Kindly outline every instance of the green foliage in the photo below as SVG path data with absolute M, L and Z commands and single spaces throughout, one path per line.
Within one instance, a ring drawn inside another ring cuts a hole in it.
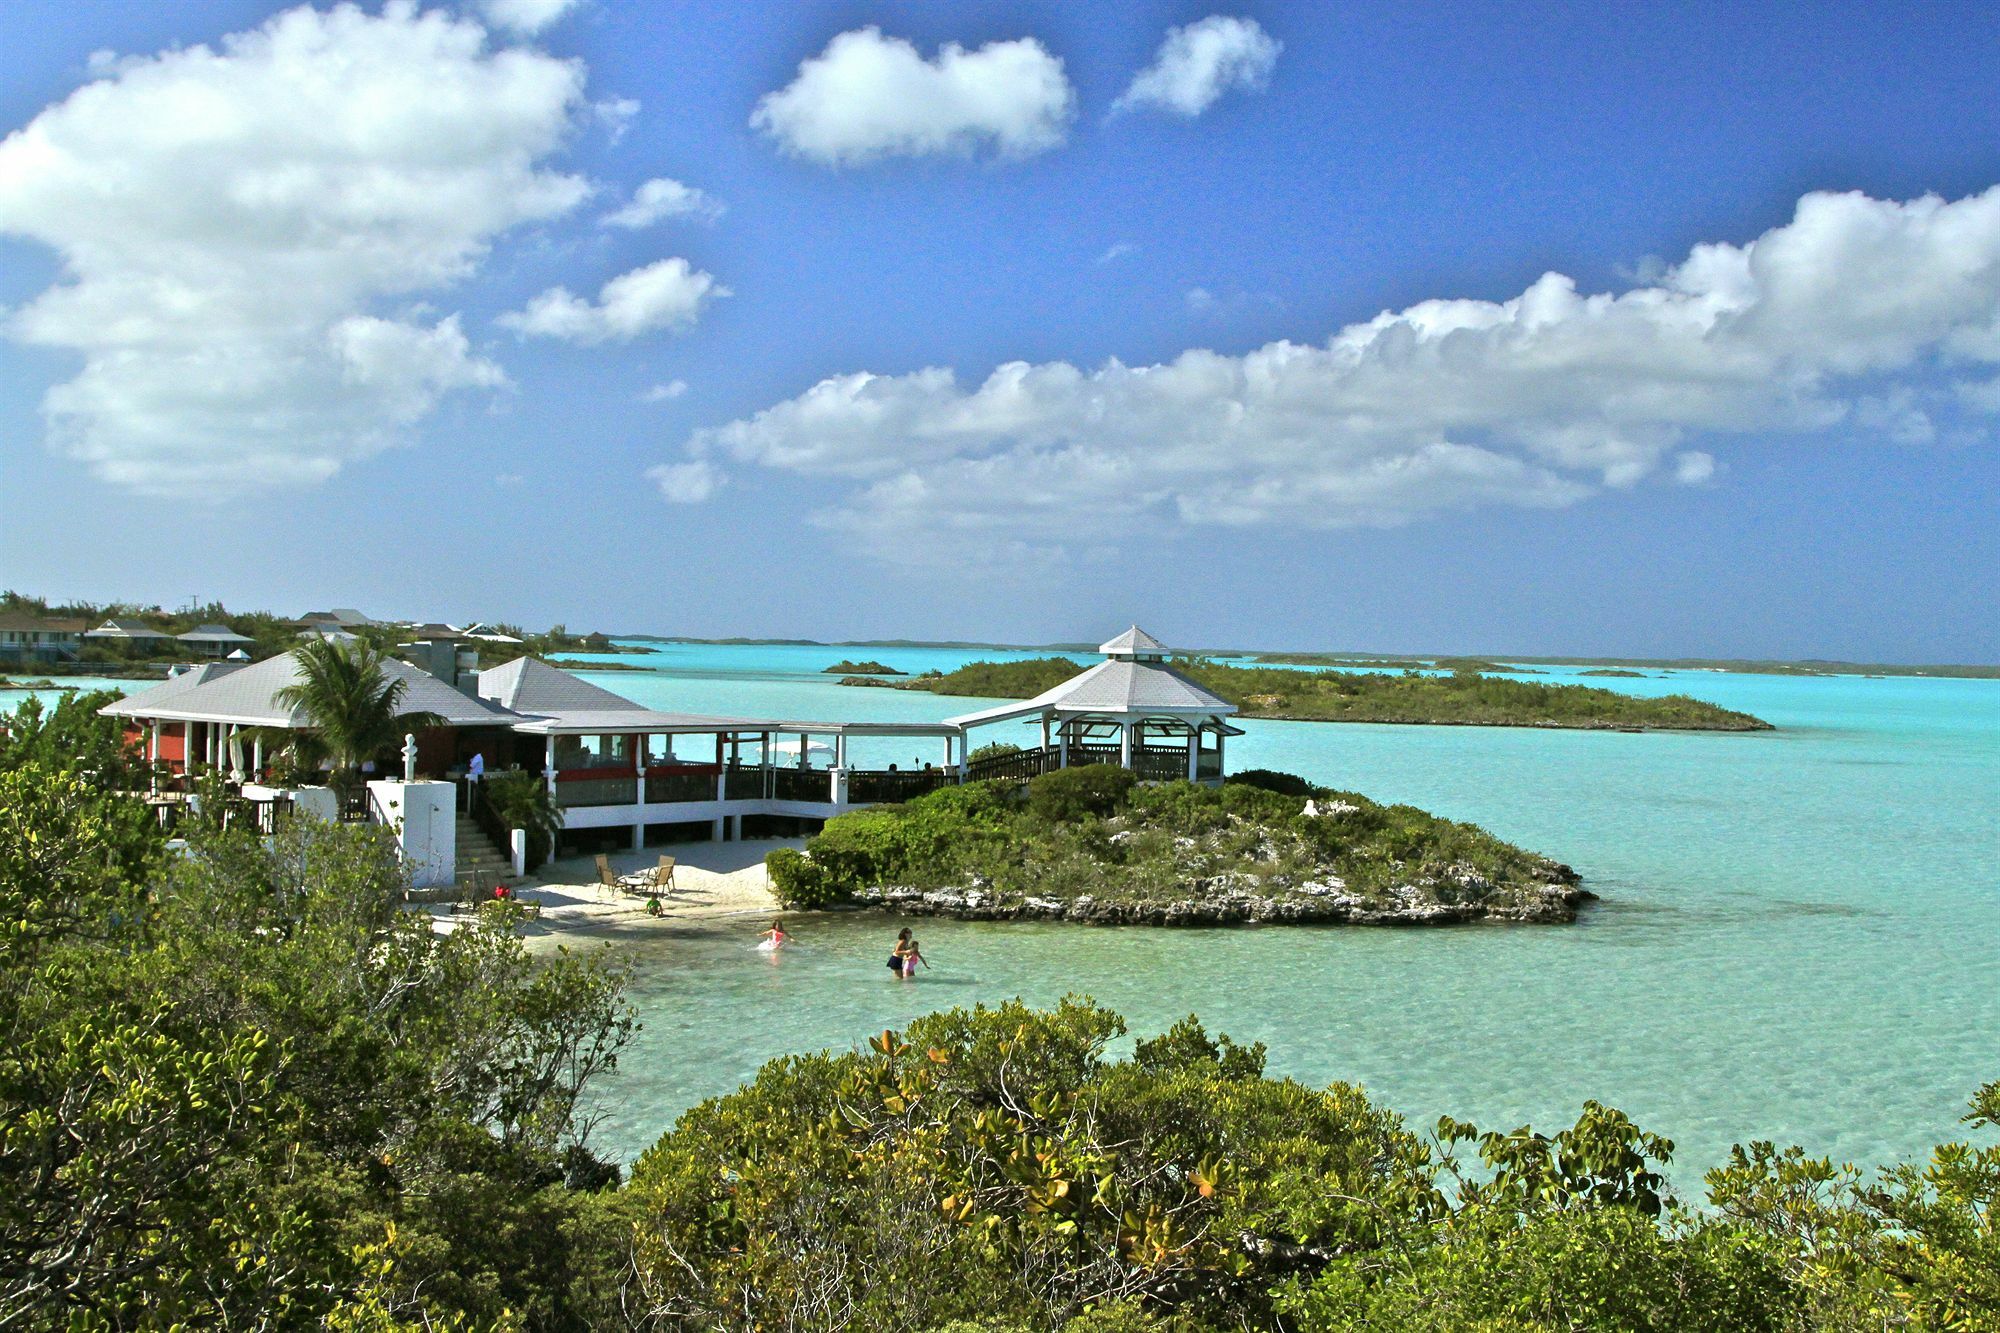
M 509 829 L 523 829 L 527 835 L 527 870 L 531 872 L 549 859 L 563 825 L 563 815 L 546 783 L 536 775 L 512 771 L 489 774 L 482 781 L 485 798 L 497 819 Z
M 978 747 L 969 752 L 966 759 L 970 764 L 985 759 L 999 758 L 1023 752 L 1021 746 L 1010 742 L 994 741 Z
M 1136 776 L 1130 771 L 1113 764 L 1093 764 L 1061 769 L 1036 776 L 1028 784 L 1027 807 L 1038 819 L 1060 824 L 1110 816 L 1124 807 L 1136 784 Z
M 32 762 L 0 773 L 0 961 L 5 961 L 9 983 L 25 979 L 18 971 L 50 944 L 81 936 L 103 938 L 127 929 L 144 908 L 144 897 L 135 886 L 157 858 L 162 841 L 143 804 L 108 794 L 75 772 L 50 770 Z
M 967 855 L 1003 853 L 1016 813 L 1003 786 L 991 783 L 971 783 L 939 789 L 908 803 L 854 811 L 831 820 L 807 843 L 808 861 L 783 848 L 766 858 L 778 895 L 787 906 L 826 906 L 881 883 L 950 875 Z
M 106 788 L 127 791 L 147 789 L 154 774 L 141 749 L 127 744 L 122 719 L 102 716 L 98 710 L 122 697 L 111 691 L 66 692 L 50 711 L 37 696 L 24 700 L 10 716 L 0 717 L 0 773 L 35 764 L 48 771 L 74 770 Z
M 1291 797 L 1304 798 L 1312 795 L 1315 789 L 1312 784 L 1297 775 L 1266 769 L 1246 769 L 1227 775 L 1225 783 L 1254 787 Z
M 1414 1245 L 1343 1258 L 1284 1304 L 1301 1327 L 1325 1331 L 1394 1329 L 1422 1333 L 1591 1329 L 1614 1333 L 1762 1333 L 1797 1327 L 1792 1318 L 1797 1301 L 1774 1254 L 1754 1236 L 1711 1224 L 1665 1227 L 1629 1208 L 1599 1207 L 1521 1215 L 1484 1208 L 1466 1209 Z
M 934 1327 L 955 1321 L 1044 1329 L 1084 1315 L 1078 1329 L 1178 1328 L 1151 1318 L 1179 1311 L 1208 1325 L 1266 1321 L 1273 1278 L 1289 1271 L 1302 1252 L 1373 1241 L 1380 1231 L 1364 1199 L 1403 1200 L 1398 1175 L 1421 1159 L 1421 1147 L 1352 1088 L 1314 1089 L 1187 1064 L 1154 1071 L 1104 1055 L 1123 1021 L 1085 1001 L 1066 1001 L 1053 1012 L 1009 1005 L 941 1013 L 873 1039 L 867 1052 L 779 1060 L 738 1093 L 695 1108 L 636 1165 L 630 1189 L 642 1210 L 637 1249 L 642 1288 L 668 1327 Z
M 616 1178 L 582 1146 L 591 1122 L 584 1089 L 613 1064 L 631 1026 L 616 973 L 566 953 L 530 958 L 515 928 L 519 909 L 500 903 L 449 935 L 399 908 L 403 872 L 382 830 L 292 819 L 268 839 L 193 822 L 188 856 L 162 864 L 148 848 L 129 856 L 116 825 L 140 804 L 103 795 L 82 778 L 29 764 L 0 779 L 0 1245 L 0 1327 L 332 1326 L 362 1328 L 421 1326 L 591 1328 L 615 1319 L 627 1220 L 604 1185 Z
M 833 887 L 827 873 L 820 864 L 794 849 L 781 848 L 767 854 L 765 862 L 773 891 L 783 906 L 796 910 L 811 910 L 832 904 L 842 897 Z
M 828 821 L 805 852 L 767 858 L 778 894 L 789 905 L 822 907 L 886 885 L 930 889 L 980 888 L 1010 902 L 1031 896 L 1139 906 L 1186 900 L 1193 885 L 1226 883 L 1272 898 L 1325 897 L 1332 883 L 1366 905 L 1427 899 L 1500 909 L 1539 904 L 1548 886 L 1574 883 L 1574 872 L 1469 825 L 1442 820 L 1409 806 L 1384 807 L 1353 793 L 1318 792 L 1325 814 L 1305 816 L 1303 799 L 1271 788 L 1312 789 L 1288 774 L 1214 787 L 1183 782 L 1137 785 L 1129 771 L 1098 764 L 1034 777 L 1021 800 L 1018 787 L 996 782 L 951 786 L 904 803 L 851 812 Z
M 1717 730 L 1761 730 L 1770 725 L 1757 718 L 1679 694 L 1656 698 L 1641 698 L 1598 687 L 1517 680 L 1480 673 L 1477 662 L 1461 662 L 1445 676 L 1410 670 L 1392 673 L 1343 670 L 1310 671 L 1274 666 L 1241 666 L 1185 658 L 1173 666 L 1250 716 L 1383 723 L 1438 723 L 1551 727 Z M 1086 668 L 1063 657 L 1015 662 L 975 662 L 951 672 L 899 683 L 899 687 L 944 694 L 1000 698 L 1030 698 L 1066 681 Z

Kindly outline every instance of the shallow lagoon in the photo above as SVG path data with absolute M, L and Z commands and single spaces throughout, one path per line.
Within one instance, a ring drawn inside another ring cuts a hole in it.
M 1444 1111 L 1496 1126 L 1566 1124 L 1586 1097 L 1618 1105 L 1679 1144 L 1677 1176 L 1689 1185 L 1735 1141 L 1765 1136 L 1860 1162 L 1915 1155 L 1954 1133 L 1968 1094 L 2000 1073 L 2000 681 L 1789 677 L 1685 671 L 1588 682 L 1647 695 L 1681 690 L 1768 718 L 1782 730 L 1756 735 L 1645 734 L 1256 722 L 1230 748 L 1231 767 L 1270 766 L 1465 819 L 1574 864 L 1603 898 L 1575 927 L 1166 931 L 916 922 L 936 969 L 908 985 L 890 981 L 882 962 L 895 923 L 843 915 L 801 922 L 802 948 L 774 964 L 750 949 L 755 930 L 672 932 L 617 948 L 634 967 L 633 995 L 645 1025 L 607 1089 L 601 1146 L 631 1160 L 693 1102 L 735 1087 L 767 1059 L 793 1050 L 847 1046 L 937 1006 L 1086 991 L 1149 1032 L 1192 1010 L 1235 1037 L 1267 1042 L 1272 1070 L 1313 1082 L 1352 1079 L 1421 1125 Z M 972 701 L 837 685 L 819 672 L 845 655 L 923 671 L 995 654 L 960 650 L 671 645 L 623 660 L 656 673 L 604 673 L 601 683 L 646 703 L 689 711 L 799 719 L 938 718 L 976 706 Z M 937 759 L 905 739 L 856 750 L 860 763 Z
M 1567 1123 L 1587 1097 L 1618 1105 L 1679 1144 L 1677 1175 L 1690 1183 L 1735 1141 L 1764 1136 L 1863 1162 L 1912 1155 L 1957 1132 L 1965 1098 L 2000 1071 L 2000 681 L 1792 677 L 1679 671 L 1588 682 L 1643 695 L 1682 691 L 1763 716 L 1782 730 L 1758 735 L 1644 734 L 1254 721 L 1230 748 L 1231 767 L 1270 766 L 1466 819 L 1574 864 L 1605 899 L 1572 928 L 1143 930 L 916 922 L 936 970 L 899 985 L 882 964 L 894 923 L 838 916 L 800 924 L 807 945 L 774 965 L 750 950 L 750 936 L 687 933 L 625 946 L 646 1025 L 609 1094 L 603 1144 L 629 1160 L 692 1102 L 736 1086 L 769 1057 L 804 1048 L 845 1047 L 939 1005 L 1088 992 L 1148 1032 L 1196 1010 L 1215 1028 L 1269 1044 L 1271 1069 L 1311 1082 L 1353 1079 L 1420 1124 L 1446 1111 L 1495 1125 Z M 961 651 L 672 646 L 625 660 L 666 674 L 607 673 L 601 682 L 648 702 L 696 711 L 801 718 L 942 717 L 975 705 L 929 695 L 838 686 L 816 673 L 842 656 L 871 657 L 915 671 L 996 654 Z M 862 761 L 932 758 L 899 740 Z

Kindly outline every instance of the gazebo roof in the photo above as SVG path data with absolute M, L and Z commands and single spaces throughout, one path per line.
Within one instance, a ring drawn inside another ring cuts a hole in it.
M 1183 673 L 1157 662 L 1114 657 L 1035 697 L 947 719 L 960 728 L 1038 714 L 1125 717 L 1150 716 L 1219 718 L 1235 714 L 1238 709 Z
M 1119 635 L 1101 645 L 1098 651 L 1108 657 L 1117 658 L 1165 658 L 1172 650 L 1135 624 Z

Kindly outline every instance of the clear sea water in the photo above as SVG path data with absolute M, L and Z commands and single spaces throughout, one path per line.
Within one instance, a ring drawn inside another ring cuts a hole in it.
M 608 1088 L 599 1145 L 630 1161 L 692 1103 L 734 1087 L 779 1053 L 856 1044 L 931 1008 L 1021 996 L 1039 1003 L 1082 992 L 1120 1011 L 1140 1034 L 1197 1011 L 1212 1028 L 1268 1044 L 1271 1070 L 1314 1083 L 1353 1080 L 1421 1127 L 1445 1112 L 1493 1127 L 1561 1127 L 1591 1098 L 1618 1106 L 1679 1145 L 1673 1174 L 1687 1189 L 1736 1142 L 1765 1137 L 1864 1164 L 1911 1158 L 1956 1134 L 1967 1097 L 2000 1073 L 2000 680 L 1804 677 L 1649 671 L 1646 678 L 1589 681 L 1633 694 L 1684 692 L 1767 718 L 1780 730 L 1756 735 L 1644 734 L 1251 721 L 1229 748 L 1230 767 L 1269 766 L 1469 821 L 1574 865 L 1602 898 L 1574 927 L 1168 930 L 916 922 L 934 970 L 900 984 L 882 966 L 896 921 L 843 915 L 800 920 L 800 948 L 773 962 L 751 949 L 760 921 L 721 929 L 677 929 L 613 946 L 634 968 L 633 996 L 645 1025 Z M 990 651 L 662 644 L 660 652 L 618 658 L 653 671 L 602 674 L 600 683 L 656 707 L 799 720 L 942 718 L 977 701 L 839 686 L 821 670 L 842 657 L 873 657 L 910 672 L 1003 655 Z M 898 739 L 856 750 L 858 763 L 936 759 L 921 743 Z

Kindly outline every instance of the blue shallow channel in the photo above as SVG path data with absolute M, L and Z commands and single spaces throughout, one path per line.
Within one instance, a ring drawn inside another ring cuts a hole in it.
M 937 1006 L 1085 993 L 1118 1010 L 1143 1034 L 1192 1011 L 1238 1039 L 1266 1042 L 1272 1071 L 1313 1083 L 1352 1080 L 1420 1126 L 1446 1112 L 1496 1127 L 1566 1125 L 1586 1098 L 1617 1105 L 1678 1144 L 1674 1177 L 1687 1190 L 1738 1141 L 1766 1137 L 1864 1164 L 1916 1157 L 1956 1134 L 1967 1097 L 2000 1072 L 2000 681 L 1648 672 L 1645 678 L 1587 681 L 1636 694 L 1683 692 L 1772 720 L 1780 730 L 1756 735 L 1644 734 L 1251 721 L 1229 750 L 1230 767 L 1273 767 L 1472 822 L 1574 865 L 1602 898 L 1574 927 L 1161 930 L 915 922 L 935 970 L 900 984 L 882 966 L 897 921 L 853 914 L 799 919 L 800 948 L 775 962 L 751 948 L 760 922 L 666 929 L 609 946 L 632 967 L 632 995 L 645 1025 L 604 1090 L 598 1146 L 629 1162 L 696 1101 L 733 1089 L 773 1056 L 818 1048 L 846 1049 Z M 650 669 L 594 677 L 645 704 L 693 712 L 824 720 L 946 717 L 979 701 L 839 686 L 820 672 L 841 657 L 872 658 L 913 671 L 1012 654 L 964 650 L 664 645 L 659 652 L 607 658 Z M 898 739 L 855 751 L 861 763 L 937 759 L 919 742 Z

